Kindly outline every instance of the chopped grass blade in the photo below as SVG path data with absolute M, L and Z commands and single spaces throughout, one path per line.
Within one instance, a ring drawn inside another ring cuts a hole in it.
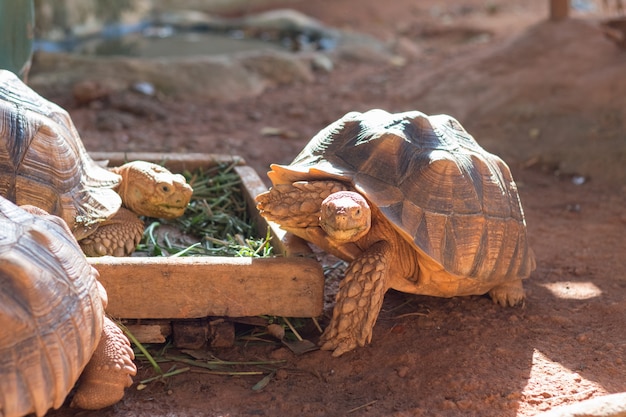
M 184 367 L 186 368 L 175 369 L 159 375 L 149 378 L 143 380 L 138 383 L 137 389 L 140 390 L 144 388 L 146 384 L 157 380 L 176 375 L 189 371 L 192 368 L 188 367 Z
M 252 391 L 257 391 L 261 390 L 266 387 L 274 376 L 275 376 L 276 372 L 275 371 L 270 373 L 263 378 L 252 387 Z
M 197 359 L 184 355 L 169 354 L 162 352 L 154 359 L 142 345 L 142 356 L 149 360 L 153 367 L 157 375 L 145 379 L 140 381 L 137 387 L 138 390 L 144 389 L 148 383 L 164 379 L 164 378 L 180 374 L 188 371 L 198 373 L 202 373 L 215 375 L 236 376 L 247 376 L 264 375 L 269 374 L 256 384 L 261 389 L 260 383 L 267 385 L 276 371 L 278 367 L 283 366 L 286 360 L 252 361 L 225 361 L 211 355 L 211 359 Z M 164 374 L 159 366 L 155 364 L 158 362 L 174 362 L 174 365 Z M 176 369 L 178 363 L 186 365 L 184 368 Z
M 283 364 L 286 360 L 260 361 L 223 361 L 218 359 L 210 361 L 196 360 L 183 357 L 179 356 L 169 356 L 168 354 L 167 358 L 173 361 L 179 362 L 199 367 L 210 369 L 217 369 L 222 368 L 228 366 L 253 366 L 270 365 Z

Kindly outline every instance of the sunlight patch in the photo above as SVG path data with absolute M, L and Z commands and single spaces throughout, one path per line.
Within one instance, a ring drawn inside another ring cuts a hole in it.
M 555 297 L 565 299 L 574 299 L 581 300 L 588 299 L 600 296 L 602 292 L 596 285 L 591 282 L 576 282 L 563 281 L 559 282 L 555 282 L 546 284 L 539 284 L 550 291 Z
M 608 393 L 599 383 L 586 379 L 579 373 L 552 359 L 535 348 L 532 358 L 532 365 L 527 384 L 520 395 L 522 400 L 519 404 L 518 415 L 533 415 L 540 411 L 545 411 L 554 407 L 591 398 Z

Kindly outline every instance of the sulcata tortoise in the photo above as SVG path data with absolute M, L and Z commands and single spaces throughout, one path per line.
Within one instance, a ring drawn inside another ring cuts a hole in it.
M 182 175 L 173 174 L 161 166 L 143 161 L 136 161 L 108 170 L 95 163 L 87 153 L 67 112 L 58 106 L 44 99 L 24 84 L 12 72 L 0 70 L 0 194 L 19 205 L 34 205 L 65 220 L 87 255 L 92 256 L 110 255 L 125 256 L 133 252 L 143 233 L 144 225 L 137 215 L 162 218 L 174 218 L 182 215 L 191 197 L 192 190 Z
M 72 401 L 73 406 L 91 409 L 101 408 L 119 401 L 124 394 L 124 389 L 132 384 L 131 376 L 136 374 L 133 352 L 126 337 L 115 324 L 103 314 L 107 301 L 105 289 L 98 283 L 98 273 L 88 262 L 64 221 L 33 206 L 18 207 L 0 196 L 0 415 L 4 417 L 17 417 L 32 413 L 42 417 L 50 408 L 60 407 L 80 376 L 79 384 Z
M 290 165 L 272 165 L 268 175 L 274 185 L 269 191 L 257 196 L 257 207 L 265 218 L 350 263 L 338 292 L 331 322 L 322 335 L 322 349 L 331 350 L 337 356 L 370 342 L 373 328 L 381 307 L 384 294 L 389 288 L 415 294 L 448 297 L 489 293 L 494 301 L 502 305 L 516 305 L 524 300 L 522 279 L 527 278 L 535 266 L 534 257 L 527 243 L 525 221 L 516 186 L 507 165 L 498 157 L 484 151 L 454 118 L 446 115 L 429 116 L 417 111 L 393 114 L 380 110 L 373 110 L 363 113 L 351 112 L 318 133 Z

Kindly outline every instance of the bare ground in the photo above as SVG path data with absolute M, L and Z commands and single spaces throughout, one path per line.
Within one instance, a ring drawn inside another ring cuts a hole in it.
M 145 113 L 127 113 L 106 103 L 83 107 L 73 103 L 71 94 L 50 90 L 48 97 L 69 108 L 88 149 L 231 153 L 241 155 L 262 175 L 270 163 L 288 163 L 313 134 L 348 111 L 378 108 L 394 111 L 416 109 L 429 113 L 444 112 L 455 115 L 486 149 L 502 155 L 512 167 L 526 213 L 530 240 L 537 257 L 537 269 L 526 282 L 527 300 L 522 308 L 500 309 L 484 296 L 440 299 L 388 292 L 371 344 L 335 359 L 321 350 L 297 356 L 278 344 L 244 344 L 211 352 L 223 360 L 286 360 L 265 388 L 252 391 L 260 376 L 224 376 L 187 372 L 139 390 L 133 385 L 119 404 L 96 413 L 62 408 L 51 416 L 250 416 L 255 415 L 350 416 L 533 416 L 543 410 L 626 389 L 626 209 L 626 134 L 625 89 L 626 54 L 601 35 L 593 18 L 559 24 L 545 23 L 548 2 L 461 1 L 439 2 L 337 0 L 289 3 L 332 26 L 350 28 L 391 40 L 399 35 L 417 42 L 406 66 L 341 60 L 330 74 L 319 73 L 312 83 L 276 87 L 255 98 L 223 102 L 178 98 L 149 99 Z M 102 123 L 103 112 L 121 119 L 114 129 Z M 137 381 L 153 375 L 153 370 L 141 361 Z M 264 127 L 279 128 L 283 135 L 262 136 Z M 314 329 L 304 335 L 317 337 Z

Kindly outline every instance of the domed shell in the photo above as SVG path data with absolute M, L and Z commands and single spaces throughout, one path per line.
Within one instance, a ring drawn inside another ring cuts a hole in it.
M 12 72 L 0 70 L 0 194 L 19 205 L 30 204 L 63 218 L 79 240 L 91 233 L 99 224 L 117 212 L 121 205 L 121 197 L 112 189 L 121 182 L 121 177 L 99 166 L 89 157 L 67 112 L 40 96 L 24 84 Z
M 104 317 L 104 307 L 97 278 L 97 272 L 87 262 L 76 241 L 59 217 L 51 216 L 34 216 L 0 196 L 0 228 L 2 235 L 0 242 L 0 413 L 5 417 L 18 417 L 34 412 L 41 417 L 52 407 L 60 407 L 95 350 L 101 336 Z
M 517 189 L 507 165 L 498 157 L 485 151 L 455 119 L 446 115 L 429 116 L 417 111 L 393 114 L 380 110 L 372 110 L 365 113 L 351 112 L 318 133 L 289 166 L 273 165 L 269 176 L 274 184 L 315 180 L 334 179 L 348 183 L 376 206 L 402 237 L 413 245 L 418 252 L 432 259 L 452 274 L 487 281 L 527 278 L 534 267 L 534 259 L 527 243 L 525 221 Z

